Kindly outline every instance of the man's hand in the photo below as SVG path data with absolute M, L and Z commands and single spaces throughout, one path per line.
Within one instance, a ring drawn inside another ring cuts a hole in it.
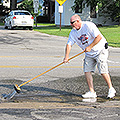
M 69 58 L 64 58 L 63 61 L 65 63 L 69 63 L 69 60 L 68 62 Z
M 92 48 L 89 46 L 85 48 L 84 52 L 90 52 Z
M 63 61 L 65 63 L 69 63 L 69 54 L 71 50 L 72 46 L 67 44 L 66 47 L 65 53 L 65 57 Z
M 87 47 L 86 47 L 84 51 L 86 52 L 90 52 L 93 47 L 97 44 L 98 44 L 98 43 L 102 38 L 100 34 L 94 39 L 94 41 Z

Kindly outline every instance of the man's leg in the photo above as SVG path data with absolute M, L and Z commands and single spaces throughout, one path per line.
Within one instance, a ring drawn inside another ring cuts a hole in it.
M 94 92 L 93 81 L 92 73 L 90 73 L 95 71 L 96 62 L 97 63 L 95 59 L 91 58 L 86 56 L 84 60 L 84 72 L 87 80 L 88 86 L 90 91 L 85 93 L 85 94 L 82 95 L 83 98 L 96 98 L 97 96 L 95 90 Z
M 85 72 L 85 74 L 87 81 L 89 89 L 91 92 L 96 92 L 94 91 L 93 82 L 93 78 L 91 72 Z
M 109 89 L 108 96 L 106 97 L 110 98 L 113 98 L 115 95 L 116 91 L 112 86 L 112 84 L 110 76 L 108 73 L 103 73 L 105 74 L 101 74 L 105 80 L 108 85 Z
M 98 62 L 98 67 L 99 71 L 105 80 L 109 88 L 108 96 L 106 97 L 111 98 L 113 98 L 115 95 L 116 91 L 112 86 L 112 84 L 110 76 L 108 72 L 108 66 L 107 62 L 108 50 L 107 49 L 103 49 L 99 55 L 97 60 Z
M 109 88 L 113 87 L 112 86 L 111 78 L 110 77 L 109 73 L 105 73 L 100 75 L 102 75 L 102 76 L 105 80 L 108 85 Z
M 84 98 L 96 98 L 97 96 L 95 90 L 94 92 L 93 83 L 93 78 L 91 72 L 85 72 L 85 74 L 87 81 L 90 91 L 85 93 L 85 94 L 81 96 Z

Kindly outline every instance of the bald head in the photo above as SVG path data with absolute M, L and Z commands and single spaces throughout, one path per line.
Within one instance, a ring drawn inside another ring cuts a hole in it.
M 72 16 L 70 20 L 70 22 L 73 21 L 77 20 L 81 21 L 81 19 L 79 15 L 76 14 Z
M 82 22 L 80 16 L 76 14 L 72 16 L 70 20 L 71 25 L 75 31 L 75 29 L 78 30 L 82 27 L 81 26 Z

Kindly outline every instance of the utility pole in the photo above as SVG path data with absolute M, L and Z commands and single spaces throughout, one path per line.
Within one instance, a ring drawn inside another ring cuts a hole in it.
M 17 0 L 10 0 L 10 10 L 15 10 L 17 7 Z

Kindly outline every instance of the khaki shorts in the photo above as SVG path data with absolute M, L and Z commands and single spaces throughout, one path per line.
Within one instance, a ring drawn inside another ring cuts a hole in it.
M 103 49 L 100 53 L 99 55 L 94 58 L 91 58 L 86 56 L 84 60 L 84 72 L 94 72 L 96 67 L 96 64 L 99 71 L 100 74 L 107 73 L 109 73 L 108 70 L 107 57 L 108 59 L 108 49 Z

